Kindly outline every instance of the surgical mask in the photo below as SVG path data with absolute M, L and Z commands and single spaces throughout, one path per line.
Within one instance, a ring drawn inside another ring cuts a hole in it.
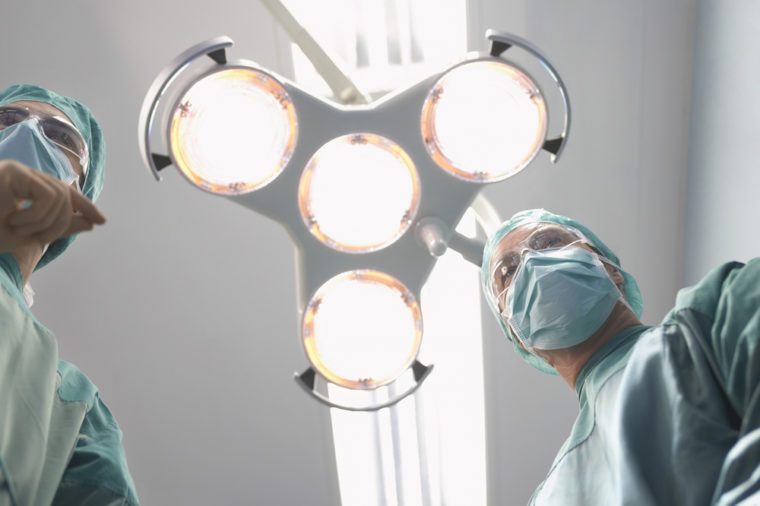
M 536 251 L 526 250 L 513 280 L 506 291 L 506 304 L 502 315 L 517 338 L 529 352 L 533 349 L 552 350 L 572 347 L 587 340 L 604 324 L 618 301 L 625 301 L 621 293 L 608 274 L 599 256 L 581 247 L 571 245 L 566 247 Z
M 51 141 L 47 139 L 40 129 L 39 122 L 35 117 L 0 130 L 0 159 L 13 159 L 30 167 L 50 175 L 67 184 L 78 182 L 79 178 L 66 154 Z

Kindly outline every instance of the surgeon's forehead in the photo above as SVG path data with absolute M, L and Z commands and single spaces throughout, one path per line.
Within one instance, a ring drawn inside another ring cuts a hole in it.
M 518 226 L 505 235 L 497 244 L 495 252 L 497 257 L 500 257 L 509 252 L 518 249 L 519 245 L 529 238 L 536 230 L 540 229 L 552 224 L 541 222 L 532 222 Z

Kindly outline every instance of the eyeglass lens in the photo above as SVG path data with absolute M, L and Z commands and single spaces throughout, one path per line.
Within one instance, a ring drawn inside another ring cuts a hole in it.
M 43 134 L 51 141 L 76 155 L 82 160 L 86 160 L 87 149 L 81 136 L 77 130 L 71 125 L 54 117 L 49 116 L 45 117 L 33 114 L 28 109 L 15 107 L 7 107 L 5 108 L 0 108 L 0 130 L 21 122 L 25 121 L 33 116 L 40 119 L 40 124 Z

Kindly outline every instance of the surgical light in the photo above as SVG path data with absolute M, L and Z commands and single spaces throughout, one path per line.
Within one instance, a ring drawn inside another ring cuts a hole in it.
M 503 62 L 480 61 L 456 67 L 444 75 L 434 86 L 425 101 L 422 114 L 422 133 L 428 153 L 442 169 L 455 176 L 470 181 L 496 182 L 508 178 L 526 167 L 540 150 L 544 141 L 547 125 L 547 112 L 543 96 L 535 83 L 527 74 L 516 67 Z
M 356 133 L 331 140 L 319 149 L 305 167 L 299 186 L 299 209 L 306 225 L 321 242 L 339 251 L 352 252 L 367 252 L 381 249 L 399 238 L 411 225 L 418 209 L 420 197 L 419 180 L 412 160 L 400 146 L 387 138 L 367 133 Z
M 197 186 L 214 193 L 231 195 L 249 192 L 264 186 L 280 173 L 289 160 L 296 142 L 297 124 L 294 107 L 285 89 L 275 80 L 261 72 L 246 68 L 233 68 L 215 72 L 197 81 L 182 95 L 174 109 L 169 129 L 169 144 L 173 157 L 182 173 Z
M 359 270 L 338 275 L 320 288 L 308 304 L 303 320 L 302 339 L 307 356 L 319 373 L 333 383 L 347 388 L 362 389 L 373 389 L 391 382 L 408 369 L 415 359 L 421 342 L 422 328 L 421 309 L 414 296 L 401 282 L 382 272 L 366 270 Z
M 420 292 L 437 260 L 449 247 L 479 265 L 483 245 L 454 231 L 468 207 L 475 205 L 484 185 L 504 180 L 524 169 L 543 149 L 555 163 L 566 144 L 571 115 L 565 88 L 556 71 L 537 49 L 518 37 L 489 30 L 490 52 L 469 54 L 464 60 L 367 105 L 345 106 L 311 94 L 299 86 L 249 61 L 226 59 L 232 41 L 224 36 L 197 44 L 175 58 L 159 73 L 147 93 L 140 116 L 139 139 L 143 160 L 158 181 L 160 171 L 173 164 L 193 186 L 220 196 L 277 221 L 287 230 L 297 249 L 298 312 L 301 320 L 300 338 L 309 366 L 294 377 L 303 389 L 323 404 L 349 410 L 375 410 L 394 404 L 419 388 L 434 366 L 421 363 L 417 356 L 423 334 Z M 519 50 L 540 63 L 540 77 L 503 56 Z M 545 90 L 554 88 L 565 113 L 551 114 Z M 387 387 L 390 395 L 375 395 L 378 389 Z

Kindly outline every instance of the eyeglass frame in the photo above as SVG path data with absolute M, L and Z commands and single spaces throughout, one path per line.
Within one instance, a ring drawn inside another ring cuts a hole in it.
M 505 273 L 510 275 L 510 282 L 502 281 L 497 293 L 496 289 L 495 275 L 499 267 L 505 268 L 506 254 L 501 255 L 490 270 L 489 281 L 490 295 L 494 300 L 501 313 L 507 302 L 502 300 L 521 264 L 526 252 L 555 250 L 578 245 L 582 245 L 597 255 L 599 259 L 615 268 L 619 268 L 606 258 L 581 232 L 574 228 L 551 222 L 531 222 L 520 225 L 506 235 L 502 241 L 512 233 L 522 227 L 530 225 L 539 225 L 538 229 L 534 231 L 527 237 L 515 245 L 515 247 L 509 250 L 510 256 L 520 258 L 515 265 L 508 266 L 514 268 L 511 272 Z M 531 243 L 535 239 L 541 237 L 540 232 L 546 229 L 543 225 L 572 234 L 571 240 L 564 244 L 552 245 L 541 247 Z M 519 247 L 519 254 L 514 253 Z
M 12 126 L 28 120 L 35 119 L 40 123 L 40 132 L 53 144 L 64 152 L 72 155 L 78 160 L 82 169 L 82 175 L 77 178 L 77 181 L 80 191 L 89 168 L 89 152 L 87 143 L 82 134 L 70 120 L 65 116 L 61 114 L 49 114 L 38 112 L 24 105 L 13 105 L 13 103 L 0 106 L 0 118 L 2 118 L 3 111 L 24 111 L 26 118 L 7 125 L 0 119 L 0 131 Z M 68 132 L 74 135 L 81 143 L 83 153 L 80 154 L 60 142 L 53 139 L 49 136 L 45 129 L 45 121 L 53 121 L 59 125 L 63 125 Z

